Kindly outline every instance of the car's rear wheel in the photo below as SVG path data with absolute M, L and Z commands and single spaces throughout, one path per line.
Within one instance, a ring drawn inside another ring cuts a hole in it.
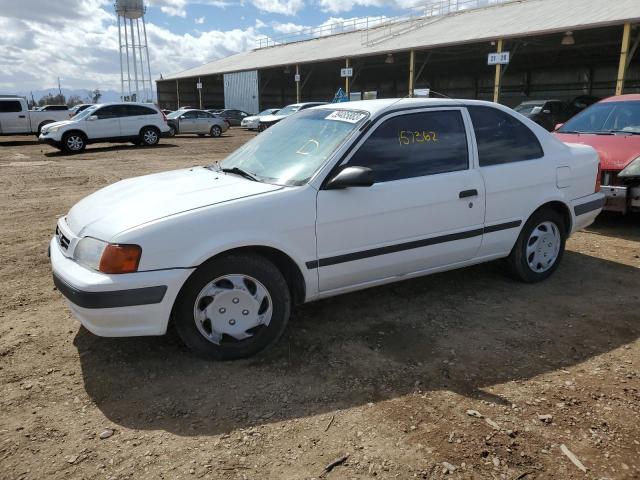
M 69 153 L 78 153 L 83 151 L 86 147 L 86 139 L 84 135 L 80 133 L 76 132 L 71 132 L 64 135 L 62 139 L 62 146 L 64 150 Z
M 230 255 L 209 261 L 197 269 L 185 283 L 174 308 L 173 317 L 177 331 L 186 345 L 199 354 L 217 360 L 230 360 L 254 355 L 276 341 L 284 331 L 290 315 L 291 303 L 290 293 L 283 275 L 273 263 L 263 257 L 255 255 Z
M 525 224 L 511 253 L 507 260 L 507 264 L 512 274 L 519 280 L 530 283 L 538 282 L 548 278 L 558 268 L 564 252 L 567 233 L 567 227 L 561 214 L 554 210 L 545 208 L 534 213 Z
M 151 127 L 144 127 L 140 133 L 140 140 L 142 145 L 147 146 L 153 146 L 158 144 L 160 139 L 160 134 L 157 128 Z
M 216 125 L 215 125 L 211 127 L 210 134 L 213 137 L 220 137 L 222 134 L 222 130 L 220 126 Z

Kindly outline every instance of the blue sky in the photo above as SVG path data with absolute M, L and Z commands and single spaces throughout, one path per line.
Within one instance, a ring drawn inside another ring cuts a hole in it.
M 117 24 L 112 0 L 0 0 L 0 93 L 12 93 L 51 88 L 57 84 L 57 78 L 61 76 L 63 88 L 119 90 L 120 81 Z M 147 10 L 146 16 L 153 78 L 178 72 L 223 57 L 253 48 L 261 36 L 278 37 L 301 29 L 358 17 L 402 14 L 416 0 L 146 0 Z

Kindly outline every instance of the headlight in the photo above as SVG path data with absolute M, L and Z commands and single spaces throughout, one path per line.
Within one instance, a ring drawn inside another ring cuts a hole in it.
M 141 255 L 142 250 L 139 245 L 112 244 L 90 237 L 85 237 L 79 241 L 74 251 L 74 259 L 79 263 L 91 269 L 110 274 L 132 273 L 137 271 Z
M 46 128 L 46 131 L 49 133 L 53 133 L 58 131 L 61 127 L 62 126 L 56 126 L 52 127 Z
M 623 178 L 640 177 L 640 156 L 636 158 L 621 171 L 618 175 L 619 178 Z

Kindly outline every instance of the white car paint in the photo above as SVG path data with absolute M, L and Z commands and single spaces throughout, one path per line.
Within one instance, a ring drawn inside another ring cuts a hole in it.
M 551 201 L 562 203 L 571 216 L 571 233 L 591 224 L 601 209 L 603 194 L 594 192 L 598 155 L 589 147 L 563 144 L 535 123 L 502 106 L 486 102 L 425 99 L 363 101 L 317 107 L 330 112 L 337 109 L 367 111 L 372 127 L 361 135 L 356 130 L 302 186 L 281 186 L 253 181 L 209 168 L 198 167 L 124 180 L 103 189 L 82 200 L 57 222 L 59 231 L 50 244 L 53 274 L 66 285 L 83 292 L 108 292 L 166 285 L 166 293 L 158 304 L 108 308 L 82 308 L 70 302 L 73 313 L 92 332 L 105 336 L 158 335 L 165 333 L 171 310 L 183 284 L 200 264 L 219 254 L 240 247 L 270 247 L 286 254 L 302 273 L 306 302 L 341 293 L 508 256 L 526 219 L 539 207 Z M 466 126 L 470 166 L 467 170 L 374 184 L 369 188 L 323 189 L 322 184 L 336 166 L 347 162 L 378 124 L 390 115 L 441 110 L 460 110 Z M 542 159 L 479 168 L 475 137 L 466 105 L 491 106 L 516 117 L 536 135 L 545 153 Z M 108 275 L 80 266 L 72 257 L 78 241 L 87 235 L 112 243 L 141 245 L 142 255 L 137 273 Z M 359 253 L 414 241 L 426 242 L 423 246 L 358 258 Z M 478 190 L 473 198 L 459 198 L 459 192 L 469 189 Z M 450 236 L 456 240 L 428 244 L 430 239 Z M 356 259 L 347 261 L 331 261 L 346 255 Z
M 0 100 L 0 135 L 20 135 L 37 134 L 42 125 L 50 124 L 57 121 L 64 120 L 69 118 L 69 110 L 48 110 L 44 111 L 36 110 L 29 111 L 27 101 L 21 97 L 2 97 Z
M 249 116 L 244 118 L 241 122 L 241 127 L 246 128 L 250 130 L 254 130 L 258 128 L 261 118 L 265 118 L 265 117 L 274 115 L 279 109 L 276 108 L 272 109 L 268 109 L 264 111 L 270 113 L 267 113 Z

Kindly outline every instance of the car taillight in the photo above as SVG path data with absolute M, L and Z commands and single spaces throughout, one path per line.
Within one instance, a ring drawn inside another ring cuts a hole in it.
M 595 184 L 595 191 L 594 193 L 600 192 L 601 186 L 601 178 L 602 174 L 600 161 L 599 163 L 598 161 L 598 166 Z
M 168 120 L 167 121 L 167 117 L 165 113 L 161 111 L 160 113 L 162 114 L 163 120 L 166 124 Z

